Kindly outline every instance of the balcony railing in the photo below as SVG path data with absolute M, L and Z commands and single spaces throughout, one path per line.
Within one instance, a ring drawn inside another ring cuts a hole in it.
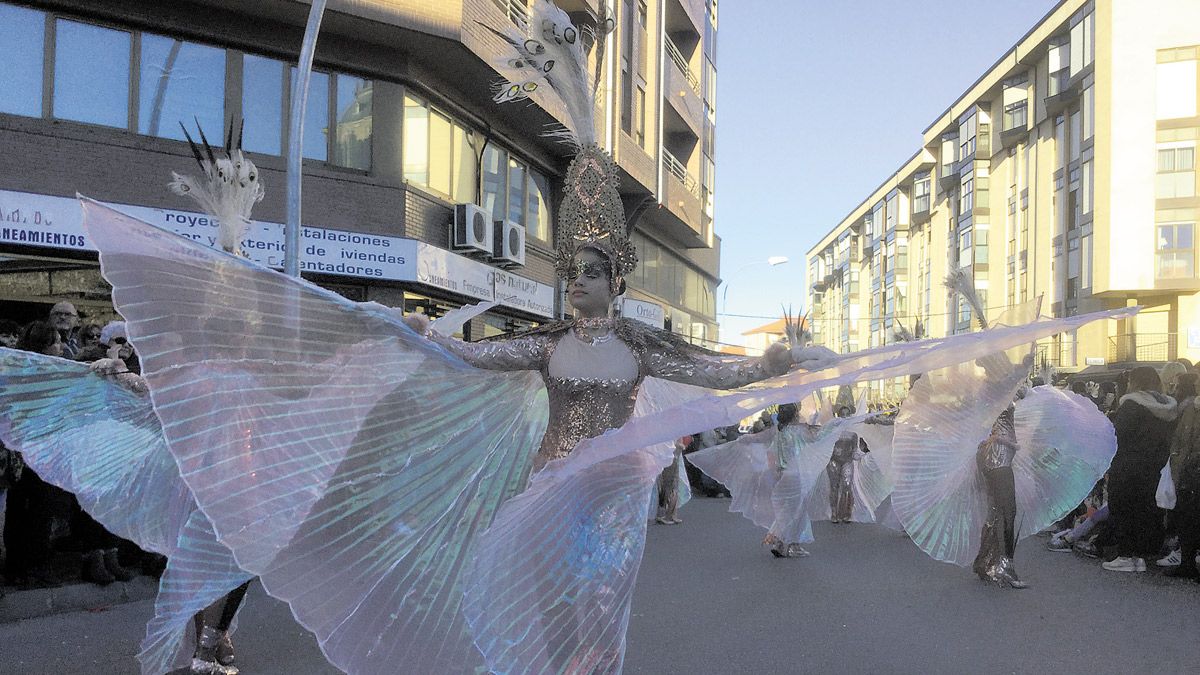
M 685 77 L 693 90 L 697 95 L 701 94 L 700 82 L 698 77 L 692 72 L 685 57 L 679 49 L 670 38 L 665 36 L 665 47 L 668 54 L 677 67 Z
M 662 149 L 663 162 L 666 169 L 679 180 L 690 193 L 699 198 L 699 186 L 697 180 L 688 171 L 685 165 L 677 159 L 664 147 Z
M 1135 333 L 1118 335 L 1109 338 L 1108 362 L 1164 362 L 1174 360 L 1177 356 L 1177 341 L 1178 335 L 1174 333 Z
M 508 17 L 512 22 L 518 26 L 523 27 L 528 24 L 529 16 L 528 0 L 492 0 Z

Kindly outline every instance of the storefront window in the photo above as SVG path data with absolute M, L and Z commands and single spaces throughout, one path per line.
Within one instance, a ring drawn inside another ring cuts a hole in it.
M 57 118 L 120 128 L 128 128 L 131 33 L 62 19 L 56 22 L 54 89 L 53 115 Z
M 242 111 L 243 121 L 243 147 L 246 151 L 275 155 L 282 155 L 284 91 L 283 93 L 284 62 L 248 54 L 243 57 Z
M 41 12 L 9 5 L 0 5 L 0 44 L 4 45 L 4 65 L 0 70 L 0 112 L 39 118 L 42 114 L 43 72 L 45 25 L 45 15 Z
M 210 139 L 224 139 L 225 50 L 144 33 L 141 40 L 138 132 L 146 135 L 183 140 L 182 122 L 189 127 L 197 121 Z

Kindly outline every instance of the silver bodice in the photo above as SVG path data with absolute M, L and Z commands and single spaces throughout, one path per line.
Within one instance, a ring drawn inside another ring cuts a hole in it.
M 1011 466 L 1016 453 L 1019 447 L 1015 428 L 1015 407 L 1011 402 L 1004 412 L 994 422 L 989 436 L 979 444 L 977 451 L 977 463 L 981 469 L 987 470 Z

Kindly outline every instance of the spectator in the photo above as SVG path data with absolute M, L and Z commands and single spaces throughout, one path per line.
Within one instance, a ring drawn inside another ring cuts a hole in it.
M 52 542 L 58 529 L 64 529 L 71 514 L 73 499 L 70 494 L 41 480 L 27 465 L 8 491 L 3 538 L 6 552 L 5 571 L 9 581 L 16 584 L 58 585 L 66 580 L 51 567 Z M 62 356 L 62 346 L 59 332 L 47 321 L 34 321 L 25 328 L 17 345 L 19 349 L 54 356 Z
M 1179 565 L 1166 573 L 1172 576 L 1186 577 L 1200 580 L 1200 573 L 1196 560 L 1200 547 L 1200 398 L 1196 394 L 1197 374 L 1190 373 L 1181 377 L 1177 388 L 1191 396 L 1180 402 L 1180 417 L 1172 440 L 1170 464 L 1175 482 L 1177 498 L 1174 517 L 1180 542 Z
M 58 332 L 62 346 L 60 356 L 70 359 L 75 359 L 80 349 L 80 345 L 76 331 L 79 321 L 79 316 L 73 304 L 69 302 L 58 302 L 51 309 L 48 319 L 53 328 Z
M 0 320 L 0 346 L 8 348 L 16 348 L 21 332 L 21 328 L 16 322 L 9 320 Z
M 1177 376 L 1187 373 L 1188 368 L 1180 362 L 1169 362 L 1162 367 L 1159 372 L 1163 387 L 1162 391 L 1167 395 L 1175 398 L 1175 391 Z
M 105 356 L 106 347 L 101 344 L 101 339 L 102 329 L 97 323 L 87 323 L 79 330 L 80 342 L 80 349 L 75 358 L 76 360 L 90 363 Z
M 1175 401 L 1161 392 L 1161 381 L 1156 370 L 1146 365 L 1131 370 L 1128 381 L 1129 393 L 1122 397 L 1113 421 L 1117 437 L 1117 451 L 1108 474 L 1109 506 L 1114 523 L 1117 557 L 1103 565 L 1106 570 L 1124 572 L 1142 572 L 1146 571 L 1145 556 L 1157 556 L 1162 540 L 1162 518 L 1155 497 L 1160 473 L 1170 454 L 1170 442 L 1178 414 Z

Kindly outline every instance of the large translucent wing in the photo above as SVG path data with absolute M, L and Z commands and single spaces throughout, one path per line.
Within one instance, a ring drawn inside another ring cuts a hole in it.
M 195 505 L 167 448 L 148 396 L 131 391 L 114 380 L 90 372 L 88 365 L 47 356 L 0 348 L 0 435 L 10 448 L 19 450 L 42 479 L 75 494 L 82 508 L 109 530 L 147 550 L 169 555 L 175 547 L 176 539 Z
M 777 432 L 772 428 L 756 434 L 744 435 L 731 442 L 703 449 L 686 455 L 686 459 L 706 474 L 724 485 L 732 496 L 729 511 L 741 514 L 760 527 L 769 529 L 774 519 L 774 510 L 771 503 L 771 495 L 778 477 L 772 443 Z
M 482 664 L 461 615 L 463 569 L 480 532 L 489 525 L 501 503 L 524 486 L 535 447 L 545 428 L 545 394 L 535 373 L 500 373 L 475 370 L 410 330 L 392 312 L 352 303 L 334 294 L 160 230 L 85 200 L 85 224 L 101 255 L 102 270 L 114 288 L 114 300 L 139 351 L 168 445 L 199 504 L 242 568 L 259 575 L 268 592 L 288 602 L 300 623 L 313 631 L 330 662 L 352 673 L 393 672 L 398 662 L 413 672 L 467 672 Z
M 1108 469 L 1116 450 L 1115 432 L 1111 423 L 1088 398 L 1047 386 L 1034 387 L 1016 404 L 1015 417 L 1019 449 L 1013 463 L 1017 502 L 1018 538 L 1025 537 L 1043 530 L 1080 504 Z
M 217 541 L 206 518 L 198 509 L 169 452 L 148 396 L 134 392 L 114 380 L 91 372 L 87 364 L 0 348 L 0 434 L 9 447 L 21 451 L 27 463 L 45 480 L 75 494 L 82 508 L 112 532 L 169 558 L 160 585 L 155 610 L 138 658 L 144 674 L 156 675 L 186 664 L 191 654 L 192 616 L 251 577 L 234 563 L 232 553 Z
M 193 652 L 195 636 L 193 616 L 253 577 L 238 567 L 230 551 L 218 542 L 211 525 L 202 512 L 194 510 L 180 533 L 176 547 L 168 559 L 155 602 L 155 616 L 148 622 L 138 658 L 143 675 L 156 675 L 188 666 Z
M 644 546 L 648 507 L 647 495 L 657 474 L 671 462 L 672 454 L 649 448 L 598 461 L 579 451 L 553 463 L 534 477 L 527 491 L 505 503 L 477 549 L 466 593 L 465 613 L 490 671 L 498 673 L 620 673 L 632 594 Z
M 655 414 L 664 410 L 687 403 L 713 391 L 696 386 L 651 377 L 647 377 L 643 381 L 638 393 L 633 414 L 637 417 Z M 683 506 L 691 499 L 692 493 L 682 462 L 677 466 L 679 474 L 677 481 L 678 506 Z M 659 443 L 654 446 L 658 452 L 674 451 L 674 441 Z
M 892 496 L 892 506 L 913 541 L 933 558 L 966 566 L 974 556 L 979 534 L 985 515 L 985 495 L 975 457 L 978 444 L 987 437 L 996 418 L 1007 408 L 1028 374 L 1028 365 L 1013 366 L 1001 355 L 988 362 L 990 373 L 973 363 L 965 363 L 923 375 L 911 390 L 896 419 L 894 442 L 895 487 Z
M 862 422 L 855 425 L 855 430 L 867 445 L 869 452 L 858 464 L 854 473 L 855 503 L 856 512 L 861 506 L 870 512 L 870 522 L 875 522 L 878 509 L 894 488 L 893 448 L 894 426 Z M 857 512 L 854 520 L 860 520 Z

